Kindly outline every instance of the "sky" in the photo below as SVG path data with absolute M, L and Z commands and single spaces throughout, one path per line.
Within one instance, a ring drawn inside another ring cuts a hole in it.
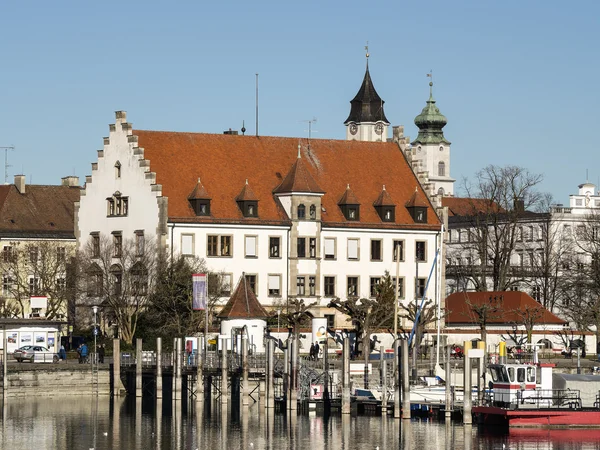
M 14 145 L 15 149 L 2 152 L 9 183 L 15 174 L 26 174 L 28 184 L 59 184 L 61 176 L 78 175 L 83 184 L 117 110 L 124 110 L 135 129 L 220 133 L 230 128 L 255 134 L 255 82 L 259 73 L 259 134 L 306 138 L 310 119 L 313 138 L 344 139 L 349 103 L 359 89 L 365 70 L 365 44 L 369 42 L 369 69 L 376 89 L 385 102 L 385 112 L 392 125 L 404 125 L 407 135 L 414 139 L 418 132 L 413 120 L 425 105 L 429 92 L 427 73 L 432 70 L 436 103 L 448 120 L 444 136 L 452 142 L 450 175 L 460 181 L 488 165 L 518 165 L 544 177 L 538 189 L 552 194 L 556 203 L 565 203 L 585 180 L 600 185 L 600 92 L 600 2 L 583 0 L 577 2 L 529 0 L 495 2 L 469 1 L 307 1 L 299 2 L 273 1 L 116 1 L 88 2 L 64 0 L 54 1 L 0 1 L 0 147 Z

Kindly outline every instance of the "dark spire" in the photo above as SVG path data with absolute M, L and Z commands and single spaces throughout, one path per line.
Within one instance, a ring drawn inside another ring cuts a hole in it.
M 367 66 L 365 75 L 361 86 L 357 94 L 351 102 L 351 110 L 349 115 L 344 124 L 353 123 L 376 122 L 381 121 L 388 125 L 390 123 L 385 116 L 383 108 L 384 102 L 377 93 L 373 85 L 369 71 L 368 62 L 367 58 Z

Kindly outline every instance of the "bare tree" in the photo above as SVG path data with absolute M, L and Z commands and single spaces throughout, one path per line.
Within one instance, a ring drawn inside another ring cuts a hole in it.
M 5 305 L 1 312 L 13 317 L 24 317 L 30 309 L 30 300 L 32 296 L 42 296 L 47 298 L 46 304 L 45 317 L 52 320 L 67 313 L 67 262 L 75 252 L 73 245 L 57 242 L 45 241 L 37 242 L 13 242 L 6 247 L 0 261 L 0 270 L 3 275 L 3 287 L 2 298 Z
M 494 295 L 490 295 L 489 299 L 481 303 L 475 303 L 470 301 L 467 294 L 466 303 L 468 307 L 468 312 L 466 313 L 472 323 L 477 324 L 480 330 L 481 339 L 483 342 L 487 342 L 487 328 L 490 323 L 501 317 L 503 312 L 502 307 L 502 296 Z
M 79 291 L 86 294 L 89 302 L 94 303 L 101 307 L 105 319 L 112 321 L 117 325 L 120 338 L 126 343 L 131 344 L 135 335 L 138 320 L 147 303 L 149 294 L 154 288 L 159 265 L 163 262 L 157 250 L 155 243 L 147 242 L 142 245 L 134 240 L 122 240 L 121 236 L 113 237 L 113 241 L 100 236 L 92 236 L 78 256 L 80 273 L 78 279 L 81 284 Z
M 542 195 L 535 189 L 542 179 L 541 175 L 533 174 L 525 169 L 515 166 L 500 167 L 491 165 L 478 172 L 473 182 L 463 180 L 463 190 L 471 204 L 464 216 L 453 218 L 454 227 L 465 234 L 466 241 L 448 253 L 450 258 L 468 259 L 469 262 L 459 275 L 467 279 L 462 282 L 470 284 L 476 291 L 501 291 L 508 290 L 520 282 L 521 278 L 511 269 L 511 259 L 517 246 L 519 226 L 525 221 L 530 220 L 534 214 L 529 211 L 537 208 L 542 200 Z

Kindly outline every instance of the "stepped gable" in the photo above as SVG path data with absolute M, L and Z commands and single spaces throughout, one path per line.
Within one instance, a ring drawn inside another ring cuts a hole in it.
M 240 318 L 255 319 L 263 319 L 269 317 L 269 314 L 257 299 L 255 294 L 248 283 L 244 275 L 239 280 L 235 290 L 227 303 L 219 313 L 218 317 L 226 319 L 236 319 Z
M 424 207 L 426 208 L 431 206 L 425 194 L 416 187 L 415 186 L 415 190 L 409 201 L 404 205 L 407 207 Z
M 516 312 L 539 308 L 543 310 L 542 316 L 537 321 L 538 324 L 542 324 L 563 325 L 568 323 L 548 310 L 526 293 L 518 291 L 491 291 L 489 292 L 460 292 L 454 293 L 447 297 L 445 302 L 448 313 L 446 320 L 446 324 L 451 326 L 464 325 L 474 325 L 477 321 L 477 317 L 473 312 L 469 304 L 476 305 L 482 305 L 486 303 L 493 303 L 497 308 L 497 312 L 489 316 L 488 323 L 497 325 L 521 323 L 524 319 Z
M 149 170 L 156 174 L 156 183 L 162 187 L 162 195 L 168 198 L 168 221 L 188 223 L 244 223 L 249 219 L 243 219 L 236 201 L 247 178 L 252 180 L 252 191 L 260 201 L 260 216 L 251 220 L 261 224 L 289 224 L 290 219 L 273 191 L 281 185 L 284 177 L 297 160 L 298 138 L 210 134 L 135 130 L 139 147 L 144 149 L 144 157 L 148 162 Z M 395 229 L 401 227 L 411 229 L 438 230 L 441 224 L 435 214 L 428 214 L 427 223 L 415 223 L 403 204 L 410 198 L 419 182 L 396 143 L 390 142 L 370 142 L 322 139 L 311 139 L 310 145 L 301 148 L 302 162 L 318 186 L 313 190 L 325 192 L 321 199 L 323 226 L 388 228 Z M 346 221 L 337 203 L 348 183 L 364 199 L 369 199 L 369 207 L 362 207 L 359 220 L 352 222 Z M 199 176 L 211 195 L 211 217 L 197 217 L 189 206 L 190 187 L 197 183 Z M 379 196 L 383 184 L 393 193 L 396 204 L 396 223 L 383 223 L 371 202 Z
M 377 200 L 372 204 L 375 206 L 395 206 L 395 204 L 392 199 L 390 195 L 387 191 L 385 186 L 384 184 L 382 190 Z
M 273 192 L 276 193 L 291 193 L 295 192 L 323 194 L 325 192 L 317 183 L 306 166 L 301 157 L 300 150 L 298 153 L 298 157 L 282 182 Z
M 80 186 L 52 185 L 26 185 L 25 193 L 20 193 L 15 185 L 0 185 L 0 237 L 13 238 L 24 237 L 45 238 L 59 238 L 74 239 L 74 204 L 80 199 Z
M 188 197 L 189 200 L 196 200 L 194 199 L 203 200 L 210 200 L 211 198 L 210 196 L 203 185 L 200 178 L 198 178 L 198 180 L 194 189 L 190 195 Z

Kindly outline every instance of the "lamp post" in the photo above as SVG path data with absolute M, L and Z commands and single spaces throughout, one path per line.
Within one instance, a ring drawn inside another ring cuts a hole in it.
M 95 305 L 91 308 L 93 309 L 94 317 L 94 322 L 93 326 L 94 326 L 93 332 L 94 336 L 94 355 L 93 362 L 97 362 L 96 357 L 97 359 L 97 318 L 98 306 Z

